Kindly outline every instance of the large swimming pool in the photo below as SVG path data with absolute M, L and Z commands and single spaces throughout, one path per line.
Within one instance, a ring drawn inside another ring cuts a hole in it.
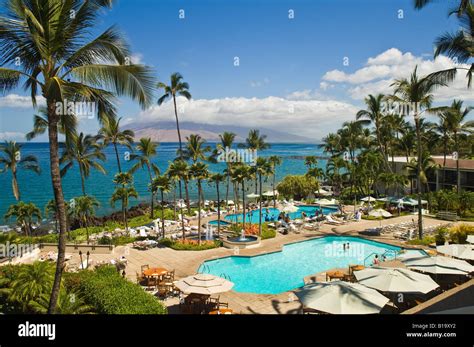
M 294 219 L 301 218 L 302 212 L 304 212 L 309 217 L 315 215 L 316 211 L 321 209 L 325 215 L 339 211 L 337 207 L 322 207 L 307 205 L 299 205 L 297 211 L 288 213 L 290 219 Z M 262 221 L 276 221 L 281 210 L 274 208 L 262 208 Z M 254 210 L 246 214 L 246 222 L 249 222 L 255 224 L 259 223 L 259 210 Z M 238 214 L 232 214 L 225 216 L 225 220 L 232 222 L 242 222 L 243 218 L 243 214 L 242 213 Z
M 233 256 L 207 261 L 202 264 L 198 271 L 229 278 L 235 284 L 233 291 L 263 294 L 277 294 L 303 286 L 304 277 L 333 268 L 346 268 L 350 264 L 364 264 L 365 259 L 368 265 L 372 260 L 375 254 L 385 254 L 388 259 L 394 258 L 400 249 L 399 247 L 354 237 L 345 237 L 329 236 L 287 245 L 283 247 L 282 251 L 253 257 Z M 344 251 L 343 243 L 349 243 L 349 249 Z

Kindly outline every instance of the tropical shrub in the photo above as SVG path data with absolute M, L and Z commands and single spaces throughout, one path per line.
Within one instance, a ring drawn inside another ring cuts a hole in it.
M 212 240 L 206 241 L 201 241 L 200 246 L 197 240 L 191 240 L 187 239 L 183 241 L 184 240 L 173 240 L 166 238 L 159 241 L 160 245 L 171 248 L 175 250 L 191 250 L 196 251 L 212 249 L 217 248 L 222 246 L 222 242 L 217 240 L 211 241 Z
M 287 198 L 293 198 L 297 200 L 301 200 L 305 198 L 309 195 L 314 193 L 319 187 L 317 179 L 315 177 L 303 175 L 288 175 L 279 183 L 276 188 L 280 194 Z
M 117 271 L 115 267 L 109 266 L 102 266 L 93 271 L 85 270 L 75 273 L 70 273 L 65 276 L 65 287 L 72 292 L 79 293 L 86 304 L 94 307 L 97 313 L 102 314 L 167 314 L 167 309 L 161 302 L 151 295 L 147 293 L 139 286 L 123 278 Z
M 441 245 L 445 243 L 448 236 L 449 232 L 448 228 L 444 227 L 439 227 L 441 228 L 438 228 L 436 233 L 434 237 L 437 245 Z
M 466 224 L 459 224 L 449 229 L 449 237 L 452 243 L 462 244 L 466 243 L 467 236 L 469 235 L 473 235 L 474 233 L 474 226 Z

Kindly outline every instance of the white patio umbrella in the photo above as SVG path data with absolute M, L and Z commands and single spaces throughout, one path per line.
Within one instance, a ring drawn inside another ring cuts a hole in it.
M 235 205 L 234 201 L 232 200 L 228 200 L 227 204 L 230 205 Z
M 379 313 L 382 309 L 390 300 L 375 290 L 356 283 L 352 283 L 341 281 L 334 281 L 328 282 L 315 283 L 307 285 L 302 288 L 295 291 L 295 294 L 304 306 L 319 311 L 332 314 L 374 314 Z
M 387 218 L 392 216 L 393 215 L 389 212 L 383 209 L 376 209 L 369 212 L 369 215 L 375 217 L 382 217 Z
M 401 268 L 373 267 L 358 271 L 354 271 L 354 274 L 359 283 L 371 288 L 384 292 L 401 293 L 420 293 L 425 294 L 430 292 L 439 287 L 439 286 L 436 282 L 432 280 L 430 276 L 422 274 L 409 270 Z
M 207 295 L 215 294 L 230 291 L 235 284 L 223 278 L 208 274 L 195 274 L 182 279 L 176 282 L 175 285 L 178 289 L 187 294 L 193 293 Z
M 260 196 L 257 194 L 252 193 L 245 196 L 248 196 L 246 197 L 251 199 L 255 198 L 257 198 Z
M 330 200 L 326 199 L 317 199 L 315 202 L 316 204 L 324 206 L 325 205 L 337 205 L 337 201 L 334 199 Z
M 279 194 L 277 190 L 272 191 L 268 190 L 270 191 L 267 191 L 261 194 L 264 196 L 278 196 Z
M 296 205 L 291 204 L 287 204 L 287 205 L 283 207 L 282 211 L 286 213 L 291 213 L 296 212 L 298 211 L 298 207 L 294 206 Z
M 322 188 L 319 188 L 319 190 L 316 190 L 314 193 L 318 195 L 325 196 L 330 196 L 331 194 L 332 193 Z
M 362 197 L 361 201 L 366 202 L 373 202 L 377 200 L 373 197 L 371 196 L 367 196 L 363 198 Z
M 456 258 L 468 260 L 474 260 L 474 250 L 473 250 L 471 245 L 465 244 L 448 244 L 450 245 L 445 245 L 437 246 L 437 251 L 443 254 L 451 256 Z
M 401 261 L 410 269 L 435 274 L 445 274 L 462 275 L 466 275 L 474 271 L 474 267 L 467 262 L 463 260 L 456 259 L 442 256 L 435 256 L 433 257 L 427 256 L 423 257 L 418 257 L 414 258 L 404 259 Z
M 467 242 L 471 243 L 469 244 L 474 244 L 474 235 L 468 235 L 467 238 Z

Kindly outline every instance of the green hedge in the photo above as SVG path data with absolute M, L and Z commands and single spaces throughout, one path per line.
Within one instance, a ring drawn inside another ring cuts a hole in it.
M 65 284 L 68 289 L 77 290 L 82 294 L 85 302 L 94 307 L 99 314 L 167 314 L 167 309 L 161 302 L 151 295 L 147 293 L 139 286 L 123 278 L 117 271 L 115 267 L 109 266 L 102 266 L 93 271 L 85 270 L 78 273 L 70 273 L 65 276 Z
M 222 246 L 222 242 L 217 240 L 213 241 L 203 241 L 200 246 L 197 241 L 193 241 L 187 240 L 183 243 L 180 239 L 175 241 L 167 238 L 159 240 L 159 243 L 164 246 L 171 248 L 175 250 L 189 250 L 198 251 L 212 249 L 217 248 Z

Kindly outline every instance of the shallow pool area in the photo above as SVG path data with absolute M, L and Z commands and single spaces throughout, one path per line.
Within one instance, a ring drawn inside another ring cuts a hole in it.
M 307 217 L 311 217 L 315 215 L 317 211 L 322 211 L 323 214 L 326 215 L 337 212 L 339 208 L 326 206 L 322 207 L 310 205 L 301 205 L 296 207 L 299 209 L 297 211 L 288 213 L 290 219 L 294 219 L 301 218 L 303 211 Z M 277 221 L 280 210 L 276 208 L 262 208 L 262 221 L 264 222 Z M 249 223 L 255 224 L 259 223 L 259 210 L 254 210 L 246 213 L 246 222 Z M 225 216 L 224 220 L 231 222 L 243 222 L 243 214 L 241 213 L 239 214 L 232 214 Z
M 205 261 L 199 268 L 198 272 L 202 272 L 228 278 L 235 284 L 233 290 L 240 292 L 263 294 L 277 294 L 297 288 L 304 285 L 304 277 L 335 268 L 346 268 L 351 264 L 364 264 L 369 265 L 372 261 L 375 254 L 384 255 L 389 259 L 394 259 L 402 248 L 356 237 L 327 236 L 285 245 L 281 251 L 252 257 L 242 256 L 233 256 L 212 260 Z M 349 244 L 349 248 L 344 249 L 343 244 Z M 421 252 L 423 251 L 411 250 L 407 252 Z

